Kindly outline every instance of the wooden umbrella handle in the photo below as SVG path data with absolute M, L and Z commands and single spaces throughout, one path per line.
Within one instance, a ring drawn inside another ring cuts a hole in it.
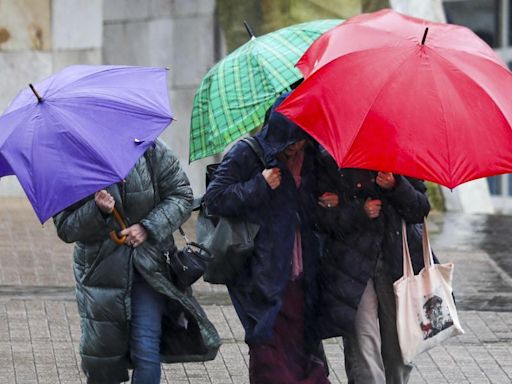
M 116 244 L 121 245 L 125 243 L 126 239 L 126 235 L 119 237 L 114 229 L 109 233 L 110 237 Z M 126 224 L 120 213 L 119 213 L 115 207 L 114 206 L 112 213 L 115 219 L 122 229 L 127 229 Z

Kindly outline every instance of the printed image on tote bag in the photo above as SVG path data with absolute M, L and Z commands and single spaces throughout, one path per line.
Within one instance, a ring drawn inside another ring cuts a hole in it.
M 423 315 L 421 319 L 420 326 L 423 332 L 423 339 L 426 340 L 435 336 L 442 331 L 454 325 L 454 323 L 450 313 L 450 310 L 446 302 L 443 303 L 443 293 L 438 291 L 429 296 L 423 296 Z

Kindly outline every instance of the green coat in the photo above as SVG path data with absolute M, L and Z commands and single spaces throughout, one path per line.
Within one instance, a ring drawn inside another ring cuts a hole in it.
M 220 345 L 220 339 L 216 330 L 189 291 L 184 293 L 176 288 L 170 279 L 165 258 L 161 251 L 174 248 L 173 233 L 190 215 L 193 196 L 188 179 L 168 147 L 161 141 L 157 141 L 150 163 L 142 156 L 123 183 L 116 184 L 106 188 L 116 201 L 116 207 L 127 221 L 127 225 L 139 222 L 148 232 L 148 240 L 136 249 L 123 245 L 119 246 L 109 239 L 109 233 L 116 225 L 112 216 L 104 216 L 97 207 L 92 196 L 57 214 L 54 219 L 58 235 L 65 242 L 75 242 L 73 267 L 76 283 L 76 294 L 81 323 L 80 351 L 82 359 L 82 367 L 90 383 L 110 383 L 128 380 L 130 319 L 131 315 L 131 290 L 134 267 L 153 288 L 169 298 L 170 316 L 164 318 L 162 328 L 161 360 L 165 363 L 209 360 L 214 359 Z M 183 328 L 176 320 L 182 311 L 189 322 L 187 328 Z M 158 189 L 159 198 L 155 198 L 150 168 L 153 173 Z

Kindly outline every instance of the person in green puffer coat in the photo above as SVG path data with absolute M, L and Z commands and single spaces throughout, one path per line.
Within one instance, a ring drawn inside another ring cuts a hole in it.
M 220 343 L 219 335 L 189 289 L 183 292 L 172 283 L 164 252 L 176 250 L 172 234 L 191 214 L 193 195 L 188 180 L 177 159 L 165 143 L 159 140 L 138 161 L 123 182 L 112 185 L 60 212 L 53 218 L 59 236 L 64 242 L 75 243 L 73 268 L 76 282 L 76 294 L 81 323 L 80 353 L 82 358 L 82 368 L 89 384 L 115 384 L 129 380 L 128 369 L 133 366 L 132 383 L 160 383 L 160 363 L 203 361 L 215 359 Z M 114 206 L 126 220 L 127 228 L 121 231 L 111 213 Z M 114 228 L 127 238 L 125 244 L 119 246 L 108 235 Z

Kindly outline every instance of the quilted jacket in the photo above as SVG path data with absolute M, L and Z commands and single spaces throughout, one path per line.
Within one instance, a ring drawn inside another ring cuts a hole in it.
M 90 383 L 102 383 L 123 382 L 128 380 L 129 356 L 129 340 L 131 309 L 130 291 L 135 268 L 154 289 L 168 297 L 169 315 L 164 318 L 161 348 L 161 360 L 168 363 L 175 362 L 211 360 L 215 357 L 220 344 L 219 335 L 189 291 L 183 292 L 177 289 L 171 280 L 163 251 L 175 248 L 172 234 L 190 215 L 193 196 L 187 177 L 180 167 L 178 160 L 162 141 L 158 141 L 149 156 L 142 156 L 124 181 L 106 188 L 116 201 L 116 206 L 129 225 L 139 222 L 148 231 L 148 240 L 137 248 L 116 245 L 109 237 L 109 232 L 117 226 L 111 215 L 103 215 L 96 205 L 92 196 L 57 214 L 54 219 L 58 235 L 64 242 L 74 243 L 73 267 L 76 283 L 76 295 L 81 322 L 80 352 L 82 359 L 82 367 Z M 186 328 L 177 321 L 182 312 L 188 321 Z M 152 174 L 156 183 L 159 199 L 155 198 Z

